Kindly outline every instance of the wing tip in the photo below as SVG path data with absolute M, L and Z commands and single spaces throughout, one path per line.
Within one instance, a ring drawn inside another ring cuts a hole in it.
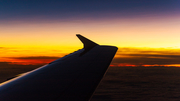
M 84 45 L 84 49 L 87 50 L 89 50 L 98 45 L 98 44 L 94 42 L 83 36 L 79 34 L 76 34 L 76 35 L 80 40 L 83 44 Z
M 80 40 L 83 44 L 85 46 L 83 48 L 85 49 L 83 53 L 81 53 L 81 55 L 79 56 L 81 56 L 93 48 L 98 45 L 98 44 L 94 42 L 83 36 L 79 34 L 76 34 L 76 35 Z
M 79 34 L 76 34 L 76 35 L 80 40 L 83 44 L 84 46 L 84 50 L 85 48 L 84 52 L 81 52 L 83 53 L 79 56 L 81 56 L 90 50 L 94 47 L 100 45 L 96 43 L 83 36 Z M 117 51 L 118 49 L 118 47 L 114 46 L 110 46 L 116 48 Z

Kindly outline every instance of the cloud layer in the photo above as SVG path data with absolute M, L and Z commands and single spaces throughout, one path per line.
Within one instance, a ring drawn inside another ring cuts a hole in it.
M 180 49 L 174 49 L 156 48 L 119 48 L 112 62 L 111 66 L 140 66 L 138 65 L 147 66 L 156 66 L 154 65 L 163 66 L 180 66 Z M 28 65 L 32 64 L 33 65 L 42 64 L 46 64 L 51 62 L 61 57 L 51 56 L 17 56 L 15 57 L 2 57 L 0 62 L 2 62 L 0 65 L 11 64 L 17 64 Z
M 117 55 L 114 59 L 112 63 L 112 64 L 116 66 L 119 65 L 119 66 L 124 65 L 153 65 L 151 66 L 156 65 L 160 65 L 164 66 L 179 65 L 180 63 L 180 50 L 178 49 L 160 49 L 162 50 L 154 49 L 155 50 L 151 49 L 146 49 L 142 50 L 144 49 L 130 48 L 120 48 L 118 52 L 117 51 Z

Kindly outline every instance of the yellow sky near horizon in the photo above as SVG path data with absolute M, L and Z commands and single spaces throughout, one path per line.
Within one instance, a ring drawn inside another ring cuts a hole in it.
M 161 48 L 161 47 L 165 48 L 169 47 L 174 48 L 180 48 L 180 43 L 179 39 L 180 35 L 180 16 L 176 17 L 167 17 L 163 18 L 159 17 L 151 18 L 147 18 L 125 19 L 120 19 L 96 21 L 86 20 L 88 21 L 62 22 L 46 22 L 42 23 L 34 22 L 25 23 L 21 22 L 14 22 L 7 24 L 0 24 L 0 34 L 1 32 L 0 45 L 2 47 L 12 47 L 16 46 L 21 47 L 60 47 L 58 46 L 65 47 L 80 47 L 82 46 L 80 42 L 76 37 L 75 34 L 81 34 L 90 39 L 100 44 L 110 45 L 114 45 L 118 47 L 142 47 Z

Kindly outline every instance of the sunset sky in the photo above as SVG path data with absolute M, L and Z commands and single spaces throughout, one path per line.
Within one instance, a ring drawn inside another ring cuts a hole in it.
M 82 48 L 82 44 L 75 35 L 80 34 L 88 38 L 101 45 L 110 45 L 117 46 L 119 49 L 111 65 L 112 66 L 134 66 L 138 65 L 149 66 L 155 66 L 159 65 L 166 66 L 180 66 L 180 0 L 1 0 L 0 3 L 0 62 L 7 62 L 13 64 L 41 64 L 50 62 L 65 55 Z

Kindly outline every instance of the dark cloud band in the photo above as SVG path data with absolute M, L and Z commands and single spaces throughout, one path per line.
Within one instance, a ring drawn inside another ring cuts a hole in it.
M 33 57 L 11 57 L 14 59 L 38 59 L 36 60 L 41 59 L 57 59 L 61 57 L 57 57 L 45 56 L 35 56 Z

